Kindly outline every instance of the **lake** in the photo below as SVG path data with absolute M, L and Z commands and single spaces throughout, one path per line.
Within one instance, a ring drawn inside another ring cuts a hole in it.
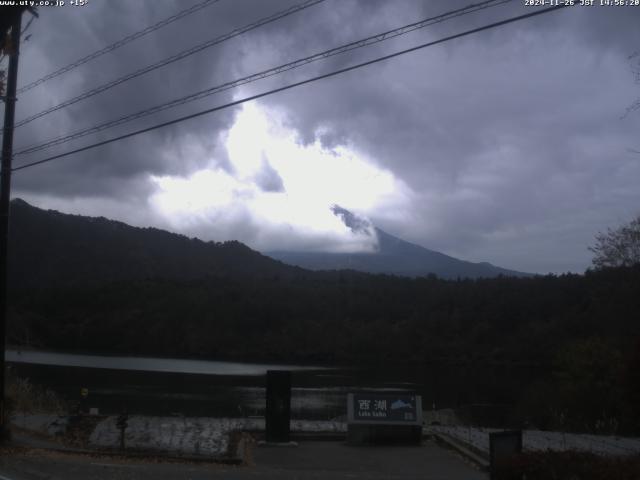
M 7 350 L 6 357 L 10 369 L 17 375 L 56 391 L 72 404 L 80 402 L 80 389 L 88 388 L 87 407 L 97 407 L 104 414 L 118 413 L 126 408 L 128 412 L 149 415 L 224 416 L 259 416 L 265 413 L 265 375 L 267 370 L 290 370 L 292 374 L 292 418 L 331 419 L 346 414 L 346 393 L 363 390 L 371 391 L 402 390 L 422 394 L 425 409 L 477 404 L 511 405 L 536 372 L 503 367 L 438 367 L 422 365 L 398 365 L 342 367 L 310 366 L 161 358 L 85 355 L 56 352 Z
M 265 375 L 267 370 L 317 370 L 317 367 L 268 364 L 261 364 L 218 361 L 208 361 L 183 359 L 139 357 L 107 356 L 72 354 L 58 352 L 7 350 L 5 355 L 7 362 L 46 365 L 53 365 L 63 367 L 78 367 L 123 370 L 213 375 L 237 375 L 241 376 L 260 375 Z

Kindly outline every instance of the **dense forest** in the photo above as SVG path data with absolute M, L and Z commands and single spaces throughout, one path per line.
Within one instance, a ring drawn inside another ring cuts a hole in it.
M 640 307 L 640 266 L 575 275 L 448 281 L 431 278 L 412 279 L 352 272 L 302 272 L 293 277 L 244 278 L 221 276 L 186 281 L 144 280 L 101 285 L 21 290 L 13 296 L 10 335 L 12 342 L 50 348 L 243 359 L 339 362 L 378 361 L 514 362 L 539 364 L 549 362 L 561 345 L 578 339 L 601 338 L 626 353 L 640 335 L 640 324 L 636 317 Z
M 569 412 L 576 412 L 576 401 L 587 410 L 574 427 L 614 421 L 605 428 L 617 430 L 621 413 L 625 409 L 626 428 L 638 429 L 637 407 L 640 403 L 640 323 L 636 317 L 640 307 L 640 267 L 625 267 L 580 275 L 447 281 L 434 278 L 408 279 L 352 272 L 302 273 L 292 278 L 245 279 L 220 276 L 188 281 L 151 280 L 84 287 L 23 291 L 13 296 L 9 338 L 11 343 L 51 349 L 200 357 L 223 359 L 350 364 L 393 362 L 453 364 L 534 364 L 550 369 L 547 382 L 532 389 L 528 411 L 538 410 L 553 397 Z M 537 425 L 571 421 L 569 416 L 551 408 L 538 413 Z
M 147 229 L 137 229 L 103 219 L 88 222 L 127 240 L 131 249 L 118 255 L 118 241 L 103 256 L 95 245 L 106 238 L 82 228 L 87 219 L 64 215 L 62 220 L 73 223 L 74 235 L 67 234 L 68 242 L 85 245 L 83 250 L 61 241 L 54 224 L 49 225 L 49 237 L 58 250 L 58 260 L 50 260 L 57 250 L 50 250 L 46 256 L 34 250 L 11 293 L 9 343 L 34 348 L 170 356 L 353 365 L 374 363 L 535 365 L 549 373 L 523 394 L 522 411 L 538 426 L 591 430 L 640 432 L 640 294 L 640 265 L 587 271 L 584 275 L 570 274 L 515 278 L 441 280 L 436 277 L 406 278 L 349 271 L 311 272 L 272 261 L 238 243 L 212 244 Z M 25 238 L 21 250 L 35 249 L 42 236 Z M 93 272 L 92 281 L 72 281 L 74 270 L 88 276 Z M 167 272 L 179 267 L 182 256 L 188 267 L 172 278 Z M 143 248 L 141 241 L 163 240 Z M 168 253 L 162 265 L 163 247 Z

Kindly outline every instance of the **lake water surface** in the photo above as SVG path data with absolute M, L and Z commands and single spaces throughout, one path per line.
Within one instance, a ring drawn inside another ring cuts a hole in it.
M 77 367 L 140 371 L 214 375 L 237 375 L 241 376 L 258 375 L 265 375 L 267 370 L 290 370 L 294 371 L 309 370 L 319 370 L 323 367 L 315 367 L 288 365 L 246 363 L 165 358 L 134 357 L 86 355 L 39 351 L 6 350 L 6 362 L 57 366 L 64 367 Z
M 531 378 L 531 372 L 497 367 L 438 367 L 422 365 L 381 365 L 346 367 L 309 366 L 159 358 L 86 355 L 52 352 L 7 350 L 6 358 L 12 373 L 57 392 L 73 405 L 81 401 L 80 390 L 86 388 L 89 392 L 84 406 L 99 408 L 101 413 L 112 414 L 126 409 L 129 413 L 156 415 L 214 416 L 263 416 L 265 407 L 265 375 L 268 370 L 288 370 L 292 372 L 292 418 L 331 419 L 346 414 L 346 393 L 365 390 L 369 391 L 402 390 L 422 395 L 424 408 L 446 408 L 474 404 L 513 404 Z

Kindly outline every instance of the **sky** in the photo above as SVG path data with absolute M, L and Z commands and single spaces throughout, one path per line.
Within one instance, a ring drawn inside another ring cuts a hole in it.
M 336 203 L 400 238 L 468 261 L 486 261 L 505 268 L 536 273 L 583 272 L 590 265 L 595 234 L 640 216 L 640 110 L 627 111 L 640 97 L 636 75 L 640 45 L 640 7 L 575 6 L 460 38 L 336 76 L 14 173 L 11 194 L 43 208 L 120 220 L 138 226 L 152 226 L 208 240 L 239 240 L 258 250 L 375 251 L 375 237 L 353 234 L 330 210 Z M 16 128 L 14 145 L 16 150 L 154 106 L 297 59 L 468 5 L 472 2 L 436 0 L 326 0 Z M 17 121 L 184 50 L 291 7 L 302 0 L 221 0 L 20 95 L 15 109 Z M 20 55 L 19 87 L 199 2 L 183 0 L 89 0 L 85 6 L 43 7 L 27 31 Z M 14 167 L 225 103 L 534 10 L 522 1 L 511 1 L 191 102 L 47 150 L 14 158 Z

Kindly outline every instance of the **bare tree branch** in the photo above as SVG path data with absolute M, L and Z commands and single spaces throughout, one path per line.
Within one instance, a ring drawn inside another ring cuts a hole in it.
M 630 222 L 615 229 L 609 228 L 606 233 L 599 232 L 595 237 L 596 241 L 595 245 L 588 248 L 594 255 L 592 262 L 596 269 L 611 267 L 628 266 L 640 264 L 640 215 Z

